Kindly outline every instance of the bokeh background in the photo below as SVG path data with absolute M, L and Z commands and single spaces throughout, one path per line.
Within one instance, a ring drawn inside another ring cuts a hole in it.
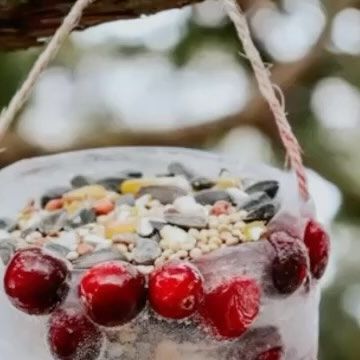
M 0 153 L 0 168 L 22 158 L 49 153 L 94 147 L 124 145 L 170 145 L 200 148 L 234 155 L 248 162 L 266 162 L 280 167 L 284 165 L 284 153 L 270 112 L 258 92 L 248 61 L 244 57 L 233 27 L 225 15 L 220 1 L 208 0 L 201 3 L 139 19 L 111 22 L 73 34 L 50 67 L 43 74 L 29 103 L 16 120 L 0 145 L 5 150 Z M 332 259 L 324 280 L 321 310 L 321 360 L 360 360 L 360 43 L 360 0 L 254 0 L 241 2 L 246 9 L 254 38 L 272 74 L 272 79 L 283 89 L 289 119 L 304 150 L 304 157 L 320 220 L 328 227 L 332 237 Z M 5 106 L 39 54 L 41 48 L 3 50 L 7 47 L 4 41 L 0 48 L 0 107 Z

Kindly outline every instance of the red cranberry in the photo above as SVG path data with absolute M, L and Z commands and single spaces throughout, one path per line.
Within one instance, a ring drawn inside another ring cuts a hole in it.
M 100 354 L 103 342 L 103 335 L 99 329 L 91 322 L 76 308 L 71 307 L 64 309 L 60 309 L 54 312 L 51 317 L 49 323 L 48 341 L 51 352 L 54 357 L 59 360 L 97 360 Z
M 247 278 L 242 277 L 235 278 L 217 287 L 209 293 L 205 295 L 204 303 L 201 309 L 201 314 L 207 324 L 211 325 L 218 335 L 228 338 L 233 338 L 238 337 L 244 333 L 253 322 L 259 312 L 260 300 L 260 289 L 255 280 Z
M 256 359 L 257 360 L 281 360 L 282 358 L 283 352 L 281 347 L 275 347 L 260 354 Z
M 152 307 L 158 314 L 167 318 L 176 319 L 181 319 L 192 315 L 197 309 L 204 295 L 201 275 L 195 267 L 190 264 L 182 262 L 175 262 L 166 264 L 152 273 L 149 278 L 149 300 Z
M 314 278 L 320 279 L 324 273 L 328 263 L 330 248 L 330 242 L 328 234 L 324 230 L 318 222 L 310 220 L 307 225 L 304 236 L 304 240 L 305 244 L 308 249 L 310 260 L 310 266 L 311 272 Z
M 48 314 L 60 304 L 68 292 L 68 286 L 69 270 L 64 262 L 45 253 L 41 249 L 35 248 L 18 251 L 14 256 L 8 266 L 5 273 L 4 282 L 5 291 L 14 306 L 19 309 L 29 314 Z
M 299 239 L 295 238 L 284 232 L 278 232 L 271 233 L 269 240 L 273 246 L 276 252 L 275 258 L 272 264 L 272 272 L 273 284 L 278 291 L 283 294 L 290 294 L 296 291 L 304 282 L 308 273 L 308 258 L 305 246 L 302 243 Z
M 146 301 L 145 279 L 143 275 L 138 272 L 136 268 L 124 262 L 118 261 L 110 261 L 95 266 L 86 272 L 81 280 L 79 291 L 87 313 L 93 321 L 101 325 L 110 327 L 121 325 L 131 320 L 144 308 Z

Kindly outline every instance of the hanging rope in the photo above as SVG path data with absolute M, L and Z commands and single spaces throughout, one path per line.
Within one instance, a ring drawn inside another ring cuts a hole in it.
M 287 120 L 284 105 L 283 95 L 280 89 L 271 82 L 269 71 L 262 60 L 260 55 L 252 40 L 246 17 L 235 0 L 224 0 L 225 8 L 228 14 L 235 26 L 239 37 L 243 44 L 245 54 L 252 66 L 261 93 L 267 101 L 274 115 L 277 127 L 279 131 L 282 142 L 286 150 L 290 164 L 296 174 L 298 183 L 299 191 L 305 201 L 309 197 L 307 181 L 305 170 L 303 165 L 300 146 Z M 77 26 L 86 7 L 96 0 L 77 0 L 69 13 L 50 41 L 42 54 L 38 58 L 28 76 L 20 88 L 10 102 L 8 108 L 4 109 L 0 117 L 0 141 L 2 140 L 11 123 L 18 113 L 22 108 L 29 98 L 36 82 L 39 77 L 56 55 L 66 39 L 75 27 Z M 278 98 L 275 91 L 280 92 L 280 101 Z
M 269 72 L 261 58 L 259 53 L 252 40 L 246 17 L 235 0 L 224 0 L 225 8 L 237 31 L 239 37 L 243 45 L 245 53 L 252 66 L 261 93 L 267 101 L 275 118 L 276 124 L 283 144 L 286 150 L 289 161 L 292 168 L 296 173 L 300 194 L 305 201 L 309 198 L 307 179 L 301 153 L 301 148 L 287 120 L 282 93 L 281 94 L 281 102 L 276 95 L 275 89 L 279 92 L 279 88 L 271 82 Z
M 49 42 L 45 49 L 38 58 L 32 68 L 26 79 L 20 88 L 12 98 L 7 108 L 3 110 L 0 116 L 0 141 L 3 139 L 6 132 L 14 119 L 18 113 L 23 107 L 28 100 L 37 81 L 40 76 L 50 63 L 55 57 L 65 41 L 73 30 L 79 23 L 85 8 L 91 4 L 94 0 L 77 0 L 67 16 L 65 18 L 63 22 Z

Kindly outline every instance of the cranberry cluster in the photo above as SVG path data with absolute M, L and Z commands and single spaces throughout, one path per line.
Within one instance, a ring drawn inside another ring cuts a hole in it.
M 134 319 L 144 308 L 148 299 L 150 306 L 154 312 L 165 318 L 178 320 L 196 315 L 206 327 L 212 329 L 215 335 L 225 338 L 235 338 L 241 336 L 251 325 L 259 313 L 261 297 L 261 289 L 255 280 L 244 276 L 231 278 L 209 291 L 197 267 L 187 262 L 170 262 L 155 270 L 147 280 L 133 265 L 120 261 L 110 261 L 95 266 L 84 273 L 79 283 L 78 292 L 81 306 L 66 305 L 59 307 L 65 299 L 69 289 L 70 270 L 65 262 L 48 254 L 37 248 L 19 250 L 12 259 L 7 268 L 4 280 L 5 291 L 15 307 L 26 313 L 40 315 L 50 314 L 48 340 L 51 351 L 55 358 L 61 360 L 94 360 L 98 358 L 103 344 L 103 335 L 98 326 L 111 327 L 120 326 Z M 328 260 L 329 250 L 329 238 L 319 224 L 311 220 L 306 227 L 303 242 L 290 236 L 284 232 L 275 232 L 268 237 L 276 252 L 272 268 L 273 286 L 282 294 L 291 294 L 303 284 L 310 270 L 313 277 L 319 279 L 324 272 Z M 278 349 L 271 349 L 261 355 L 259 359 L 280 359 L 282 352 Z

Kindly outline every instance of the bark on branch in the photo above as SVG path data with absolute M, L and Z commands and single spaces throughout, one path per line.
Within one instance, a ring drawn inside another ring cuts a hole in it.
M 51 36 L 59 26 L 63 18 L 69 11 L 75 0 L 6 0 L 0 2 L 0 49 L 11 50 L 22 49 L 41 44 L 39 40 Z M 82 29 L 102 23 L 115 20 L 136 18 L 142 15 L 149 15 L 161 11 L 174 8 L 180 8 L 184 6 L 197 3 L 204 0 L 98 0 L 87 9 L 81 21 L 79 29 Z

